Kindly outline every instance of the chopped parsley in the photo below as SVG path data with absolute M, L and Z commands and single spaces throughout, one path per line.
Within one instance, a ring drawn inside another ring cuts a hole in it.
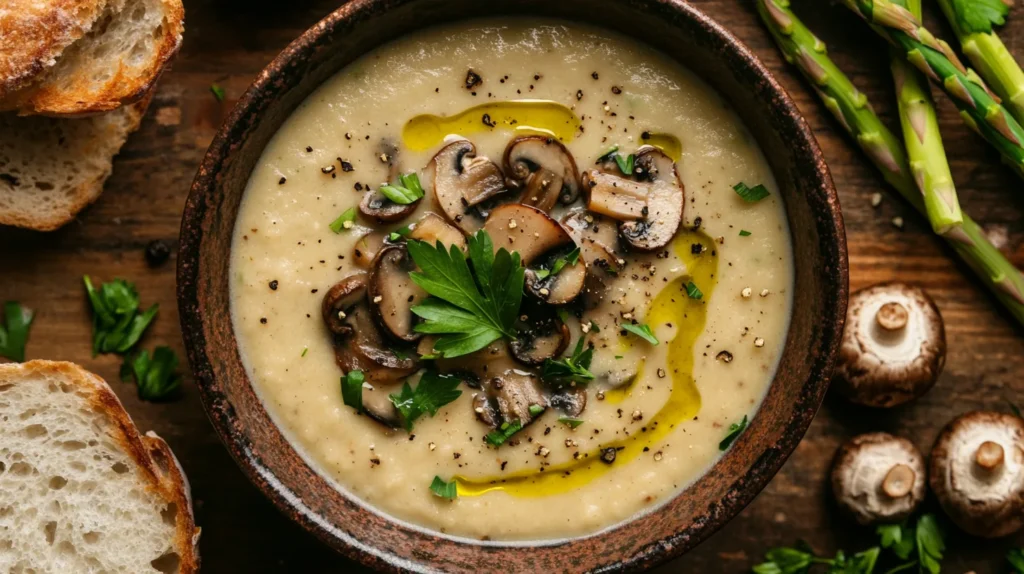
M 363 371 L 355 370 L 347 373 L 341 377 L 341 391 L 344 404 L 353 408 L 358 412 L 363 412 L 362 398 L 363 386 L 365 378 Z
M 741 182 L 733 186 L 734 191 L 746 202 L 751 203 L 757 202 L 769 196 L 770 194 L 766 187 L 762 184 L 758 184 L 752 188 L 747 186 L 745 183 Z
M 635 154 L 630 154 L 624 157 L 616 152 L 613 156 L 621 172 L 625 175 L 632 175 L 634 171 L 635 161 Z
M 300 356 L 303 357 L 304 357 L 307 355 L 308 351 L 308 347 L 305 347 L 302 352 Z
M 658 345 L 659 341 L 654 335 L 650 327 L 645 324 L 635 324 L 625 323 L 621 325 L 623 329 L 636 335 L 653 345 Z
M 144 312 L 139 311 L 139 297 L 134 285 L 122 279 L 116 279 L 95 289 L 89 277 L 84 275 L 83 279 L 93 313 L 93 356 L 102 353 L 127 353 L 139 340 L 144 332 L 154 319 L 158 310 L 158 305 L 154 304 Z
M 516 433 L 523 429 L 522 421 L 517 420 L 515 421 L 502 423 L 498 429 L 489 433 L 485 436 L 485 440 L 493 446 L 498 447 L 503 444 Z
M 463 392 L 456 389 L 462 381 L 459 377 L 441 374 L 428 370 L 423 373 L 415 389 L 406 381 L 399 395 L 388 395 L 391 401 L 401 414 L 407 431 L 412 431 L 414 421 L 427 412 L 433 417 L 438 409 L 456 400 Z
M 586 384 L 595 379 L 595 375 L 589 370 L 593 357 L 594 350 L 591 346 L 584 350 L 584 337 L 580 337 L 571 356 L 556 361 L 549 358 L 545 361 L 542 369 L 541 378 L 545 381 L 565 384 L 570 383 Z
M 571 429 L 575 429 L 581 425 L 585 422 L 583 419 L 574 418 L 570 417 L 559 417 L 558 422 L 565 424 L 571 428 Z
M 345 211 L 335 220 L 328 227 L 335 233 L 340 233 L 342 230 L 351 228 L 357 213 L 356 208 L 352 207 Z
M 617 154 L 619 148 L 617 145 L 610 148 L 602 155 L 596 160 L 596 163 L 600 164 L 610 159 Z
M 703 292 L 691 281 L 686 284 L 686 290 L 688 295 L 690 299 L 700 300 L 703 296 Z
M 381 186 L 378 191 L 391 201 L 397 204 L 406 205 L 413 203 L 424 197 L 425 193 L 419 181 L 418 175 L 414 173 L 399 175 L 399 183 L 386 185 Z
M 739 235 L 739 236 L 746 237 L 751 235 L 753 234 L 749 231 L 745 230 L 740 230 Z
M 393 242 L 398 241 L 402 238 L 408 235 L 412 232 L 412 226 L 406 226 L 389 233 L 388 239 Z
M 166 346 L 159 346 L 154 349 L 151 357 L 146 350 L 142 350 L 134 355 L 126 355 L 120 370 L 121 379 L 128 383 L 133 377 L 137 386 L 139 398 L 150 401 L 157 401 L 169 398 L 180 389 L 181 377 L 176 372 L 180 361 L 173 350 Z
M 438 476 L 435 476 L 430 486 L 430 489 L 434 495 L 447 500 L 452 500 L 456 498 L 458 494 L 457 489 L 457 481 L 446 482 Z
M 23 362 L 25 358 L 25 349 L 29 332 L 34 316 L 34 312 L 16 302 L 10 301 L 5 303 L 3 307 L 4 315 L 4 325 L 0 327 L 0 355 L 17 362 Z
M 538 404 L 533 404 L 528 407 L 529 414 L 534 417 L 541 415 L 545 411 L 544 407 Z
M 210 90 L 213 95 L 218 102 L 224 102 L 226 95 L 225 89 L 218 84 L 214 83 L 210 85 Z
M 426 242 L 415 240 L 408 242 L 409 253 L 421 271 L 411 273 L 411 279 L 431 296 L 411 310 L 425 321 L 417 324 L 415 330 L 422 333 L 443 335 L 435 342 L 433 351 L 442 357 L 449 358 L 470 354 L 503 337 L 511 339 L 515 337 L 515 325 L 522 299 L 525 277 L 519 254 L 502 248 L 495 253 L 493 244 L 486 231 L 481 230 L 468 238 L 469 261 L 457 246 L 453 245 L 448 249 L 439 243 L 433 246 Z
M 580 249 L 577 247 L 564 256 L 558 258 L 553 262 L 550 270 L 542 268 L 534 272 L 538 279 L 545 279 L 549 276 L 559 274 L 567 265 L 576 266 L 580 256 Z
M 727 434 L 719 444 L 719 449 L 724 452 L 747 427 L 748 417 L 745 415 L 740 423 L 732 423 L 729 428 Z

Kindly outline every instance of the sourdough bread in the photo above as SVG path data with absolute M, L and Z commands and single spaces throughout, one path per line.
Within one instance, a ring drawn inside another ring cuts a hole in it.
M 188 483 L 166 443 L 154 434 L 141 436 L 115 395 L 102 379 L 69 362 L 32 361 L 24 364 L 0 364 L 0 572 L 192 573 L 198 571 L 197 541 L 200 533 L 193 520 Z

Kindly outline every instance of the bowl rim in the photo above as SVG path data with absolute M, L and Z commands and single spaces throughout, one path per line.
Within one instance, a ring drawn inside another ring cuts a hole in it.
M 411 564 L 383 548 L 384 559 L 342 539 L 336 530 L 307 507 L 297 504 L 291 492 L 267 479 L 267 469 L 245 453 L 234 409 L 219 409 L 216 404 L 225 400 L 210 366 L 198 297 L 199 249 L 202 242 L 202 211 L 196 208 L 203 195 L 214 192 L 224 160 L 236 150 L 234 129 L 246 118 L 258 111 L 265 94 L 288 90 L 276 80 L 277 72 L 313 50 L 320 40 L 335 33 L 336 28 L 350 18 L 369 16 L 381 5 L 388 11 L 419 0 L 349 0 L 295 38 L 258 74 L 222 124 L 204 156 L 191 187 L 182 216 L 177 274 L 177 297 L 184 344 L 203 407 L 218 436 L 245 475 L 276 508 L 337 552 L 366 566 L 396 572 L 421 571 L 421 564 Z M 846 234 L 838 196 L 825 158 L 809 125 L 785 89 L 754 52 L 728 30 L 699 9 L 682 0 L 628 0 L 633 3 L 667 6 L 683 19 L 706 30 L 741 69 L 763 83 L 761 90 L 771 95 L 772 106 L 808 153 L 807 162 L 813 162 L 814 184 L 824 195 L 826 208 L 816 215 L 835 231 L 836 250 L 840 257 L 832 272 L 836 279 L 836 317 L 822 322 L 821 336 L 833 341 L 826 351 L 824 371 L 831 374 L 844 325 L 849 288 Z M 829 382 L 807 380 L 802 388 L 803 405 L 791 416 L 779 439 L 771 444 L 776 456 L 761 456 L 729 486 L 715 510 L 706 510 L 694 522 L 696 532 L 688 531 L 692 526 L 601 569 L 609 572 L 637 571 L 661 564 L 697 546 L 738 515 L 771 481 L 798 446 L 821 405 Z M 389 522 L 402 521 L 382 511 L 369 509 L 386 517 Z M 616 524 L 582 538 L 613 531 Z

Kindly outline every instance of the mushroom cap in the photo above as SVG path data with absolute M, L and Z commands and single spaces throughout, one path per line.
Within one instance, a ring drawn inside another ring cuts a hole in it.
M 413 226 L 407 237 L 413 239 L 424 241 L 434 246 L 438 241 L 447 247 L 454 245 L 463 251 L 468 247 L 465 237 L 460 230 L 452 226 L 440 216 L 429 211 L 417 222 Z
M 485 156 L 477 156 L 475 145 L 468 140 L 458 139 L 439 150 L 425 169 L 420 179 L 424 189 L 432 189 L 437 203 L 446 217 L 465 233 L 472 234 L 481 227 L 486 217 L 486 211 L 481 204 L 490 204 L 490 200 L 498 198 L 507 192 L 504 176 L 499 166 Z
M 378 252 L 367 280 L 367 294 L 369 307 L 377 324 L 385 335 L 399 342 L 415 342 L 421 338 L 423 334 L 414 330 L 417 320 L 412 311 L 412 307 L 416 306 L 427 297 L 427 293 L 414 282 L 409 274 L 416 269 L 405 243 L 388 245 Z
M 941 432 L 931 453 L 930 470 L 930 485 L 945 512 L 964 531 L 980 537 L 1000 537 L 1016 532 L 1024 523 L 1024 419 L 1007 414 L 982 411 L 975 411 L 963 415 L 950 422 Z
M 534 135 L 517 137 L 510 141 L 504 152 L 505 173 L 510 186 L 521 190 L 519 202 L 549 212 L 559 200 L 567 204 L 577 200 L 580 190 L 579 175 L 574 158 L 564 145 L 552 137 Z
M 906 439 L 879 432 L 856 436 L 841 446 L 834 459 L 831 477 L 833 492 L 840 507 L 862 524 L 898 522 L 913 513 L 925 498 L 925 470 L 924 459 L 917 447 Z
M 365 193 L 359 205 L 359 210 L 363 215 L 380 223 L 396 222 L 406 218 L 416 211 L 422 199 L 418 199 L 408 204 L 400 204 L 392 201 L 377 190 L 370 190 Z
M 890 407 L 904 403 L 923 395 L 934 385 L 945 364 L 946 346 L 944 324 L 938 309 L 933 301 L 922 289 L 893 281 L 858 291 L 851 296 L 839 359 L 833 382 L 837 390 L 852 402 L 874 407 Z

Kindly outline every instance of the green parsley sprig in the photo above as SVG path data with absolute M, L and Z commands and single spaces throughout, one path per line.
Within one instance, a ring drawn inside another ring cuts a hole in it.
M 592 346 L 585 348 L 584 337 L 580 337 L 571 356 L 558 360 L 547 359 L 543 365 L 541 375 L 542 380 L 559 384 L 567 384 L 571 383 L 586 384 L 595 379 L 595 375 L 589 370 L 593 358 L 594 350 Z
M 743 182 L 738 182 L 733 188 L 736 193 L 747 203 L 755 203 L 769 196 L 771 194 L 763 184 L 759 184 L 753 187 L 749 187 Z
M 159 346 L 154 349 L 151 357 L 148 351 L 142 350 L 133 355 L 126 355 L 120 370 L 120 376 L 123 382 L 129 382 L 134 378 L 140 398 L 150 401 L 158 401 L 170 398 L 180 389 L 181 377 L 177 372 L 179 359 L 172 349 L 166 346 Z
M 646 324 L 638 324 L 624 323 L 620 326 L 627 331 L 640 337 L 653 345 L 658 345 L 659 341 L 655 336 L 650 327 Z
M 9 301 L 4 304 L 4 325 L 0 327 L 0 355 L 17 362 L 23 362 L 25 358 L 25 349 L 29 332 L 34 316 L 34 312 L 16 302 Z
M 102 353 L 127 353 L 139 340 L 146 329 L 153 321 L 158 311 L 158 304 L 154 304 L 144 312 L 139 312 L 140 300 L 134 285 L 122 279 L 116 279 L 111 282 L 101 284 L 99 288 L 94 288 L 89 276 L 84 276 L 83 280 L 93 311 L 93 356 Z
M 495 253 L 492 241 L 485 231 L 481 230 L 468 238 L 468 259 L 456 245 L 447 250 L 439 241 L 433 247 L 428 243 L 416 240 L 408 241 L 409 252 L 420 271 L 411 273 L 412 280 L 431 296 L 411 310 L 425 320 L 415 327 L 417 332 L 442 335 L 434 344 L 433 353 L 448 358 L 470 354 L 503 337 L 511 339 L 516 335 L 515 324 L 522 300 L 525 271 L 521 264 L 519 254 L 502 248 Z
M 362 395 L 365 376 L 363 372 L 359 370 L 355 370 L 347 373 L 341 377 L 341 388 L 343 403 L 361 413 L 363 410 Z
M 414 390 L 406 380 L 399 395 L 389 395 L 390 400 L 402 415 L 407 431 L 411 431 L 415 420 L 427 412 L 433 417 L 440 408 L 454 401 L 461 395 L 462 391 L 456 389 L 462 381 L 459 377 L 441 374 L 427 370 L 423 374 Z
M 828 574 L 872 574 L 880 552 L 877 546 L 849 557 L 842 551 L 838 551 L 834 558 L 818 557 L 809 551 L 795 548 L 783 548 L 771 549 L 765 556 L 766 562 L 753 566 L 753 573 L 758 574 L 803 574 L 809 571 L 813 565 L 828 565 Z
M 425 193 L 421 185 L 417 173 L 404 174 L 399 176 L 399 183 L 386 185 L 381 186 L 378 191 L 392 202 L 403 205 L 411 204 L 424 197 Z

